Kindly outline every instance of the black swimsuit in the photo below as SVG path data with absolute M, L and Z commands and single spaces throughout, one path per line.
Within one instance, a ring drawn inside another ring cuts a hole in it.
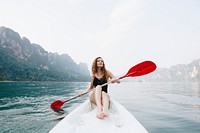
M 107 83 L 107 81 L 105 77 L 106 76 L 103 77 L 99 79 L 95 77 L 93 81 L 93 84 L 96 88 L 97 85 L 101 85 Z M 102 87 L 102 91 L 106 92 L 107 94 L 107 91 L 108 85 Z

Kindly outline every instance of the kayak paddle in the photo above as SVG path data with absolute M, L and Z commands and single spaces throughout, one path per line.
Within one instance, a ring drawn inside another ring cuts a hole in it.
M 145 75 L 152 72 L 156 69 L 156 64 L 151 61 L 145 61 L 143 62 L 142 62 L 136 65 L 129 69 L 129 70 L 125 75 L 120 77 L 119 79 L 118 77 L 118 80 L 128 77 L 133 77 Z M 58 100 L 54 101 L 50 106 L 53 110 L 58 110 L 55 112 L 59 112 L 60 109 L 61 111 L 61 106 L 65 103 L 72 100 L 76 98 L 84 95 L 88 93 L 94 89 L 91 89 L 90 91 L 82 93 L 82 95 L 78 95 L 73 97 L 69 99 L 64 101 Z M 111 83 L 111 81 L 108 82 L 100 86 L 102 87 Z

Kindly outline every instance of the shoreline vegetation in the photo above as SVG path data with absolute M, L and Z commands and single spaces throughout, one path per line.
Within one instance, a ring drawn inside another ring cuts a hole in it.
M 63 54 L 59 55 L 58 53 L 52 53 L 47 51 L 38 44 L 31 43 L 30 40 L 25 37 L 22 37 L 16 32 L 11 29 L 2 26 L 0 29 L 0 80 L 3 81 L 73 81 L 90 81 L 90 74 L 86 63 L 81 63 L 77 64 L 68 54 Z
M 9 80 L 11 81 L 7 80 L 3 80 L 5 81 L 0 81 L 0 83 L 3 82 L 91 82 L 89 81 L 41 81 L 43 80 L 39 81 L 27 81 L 29 80 L 23 81 L 16 81 L 12 80 L 14 81 Z
M 23 81 L 27 82 L 34 81 L 71 82 L 87 82 L 91 81 L 91 77 L 86 63 L 82 63 L 76 64 L 74 60 L 67 54 L 63 54 L 59 55 L 58 53 L 52 53 L 47 51 L 38 44 L 31 43 L 26 37 L 22 37 L 16 32 L 11 29 L 4 27 L 0 27 L 0 82 L 4 82 Z M 152 73 L 145 76 L 139 77 L 132 79 L 123 81 L 130 82 L 196 82 L 200 80 L 200 59 L 197 59 L 188 64 L 180 64 L 173 66 L 169 68 L 158 68 Z

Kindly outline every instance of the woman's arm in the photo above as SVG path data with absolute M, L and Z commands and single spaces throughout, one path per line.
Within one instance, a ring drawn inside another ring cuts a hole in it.
M 120 83 L 120 80 L 115 77 L 111 72 L 107 70 L 107 73 L 109 77 L 110 78 L 112 83 L 117 83 L 115 82 Z
M 84 93 L 85 92 L 89 92 L 92 88 L 93 90 L 93 85 L 89 85 L 91 86 L 82 93 Z
M 93 90 L 93 85 L 91 81 L 89 88 L 87 88 L 84 92 L 80 93 L 79 92 L 79 96 L 81 96 L 85 93 L 88 93 L 92 88 Z

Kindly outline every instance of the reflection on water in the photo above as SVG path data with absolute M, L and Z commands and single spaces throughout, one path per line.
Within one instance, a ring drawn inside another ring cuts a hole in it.
M 142 124 L 150 133 L 173 133 L 177 132 L 186 133 L 200 133 L 200 83 L 145 83 L 123 82 L 120 84 L 113 84 L 109 86 L 109 93 L 111 97 L 120 103 L 130 111 Z M 32 133 L 37 133 L 39 132 L 46 133 L 56 125 L 65 116 L 87 99 L 87 95 L 64 104 L 63 107 L 65 114 L 60 114 L 56 113 L 49 108 L 50 104 L 56 100 L 65 100 L 76 95 L 89 87 L 89 83 L 81 82 L 0 82 L 0 133 L 12 132 L 19 133 L 27 132 Z
M 112 93 L 112 97 L 113 97 L 119 101 L 129 110 L 134 114 L 137 119 L 142 123 L 149 132 L 156 133 L 162 132 L 163 133 L 174 132 L 195 133 L 200 132 L 200 103 L 199 90 L 200 92 L 199 84 L 193 83 L 135 83 L 125 83 L 118 85 L 114 85 L 109 89 Z M 194 89 L 194 84 L 195 86 L 195 92 Z

